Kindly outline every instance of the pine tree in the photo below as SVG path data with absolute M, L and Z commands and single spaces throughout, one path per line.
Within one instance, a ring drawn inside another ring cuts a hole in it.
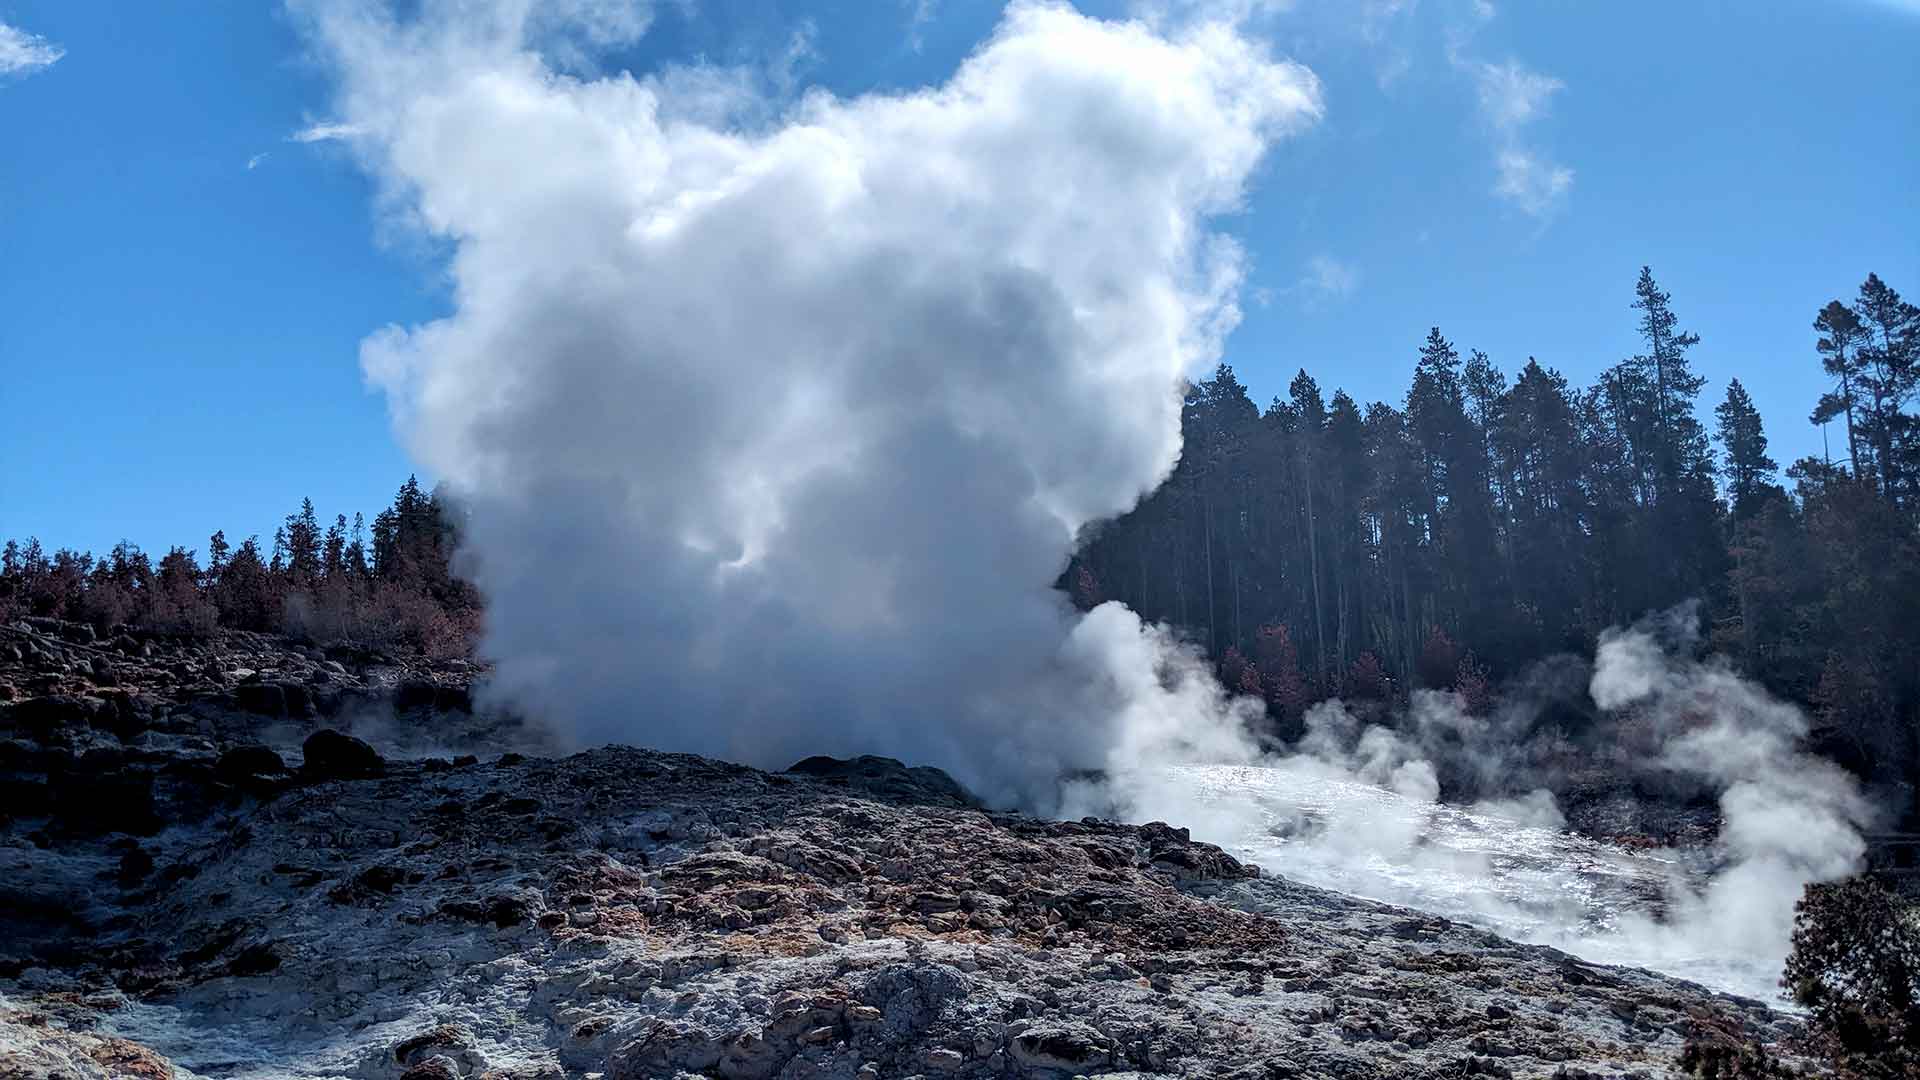
M 336 520 L 328 529 L 324 540 L 322 552 L 322 574 L 328 582 L 339 580 L 344 576 L 346 564 L 345 551 L 347 540 L 347 523 L 344 514 L 336 516 Z
M 1737 377 L 1729 383 L 1725 400 L 1715 410 L 1718 421 L 1718 436 L 1723 448 L 1724 464 L 1720 474 L 1726 479 L 1728 502 L 1737 518 L 1749 514 L 1764 490 L 1774 487 L 1773 479 L 1777 471 L 1777 463 L 1767 455 L 1767 438 L 1764 433 L 1760 414 Z
M 1459 376 L 1459 354 L 1435 326 L 1421 347 L 1412 386 L 1407 395 L 1405 411 L 1409 430 L 1421 450 L 1431 503 L 1436 507 L 1444 503 L 1449 495 L 1448 464 L 1456 457 L 1452 442 L 1461 435 L 1464 424 L 1464 398 Z
M 286 518 L 283 530 L 285 555 L 284 569 L 291 587 L 298 589 L 310 588 L 319 581 L 323 570 L 322 548 L 323 538 L 311 500 L 303 499 L 300 510 Z
M 1483 432 L 1490 432 L 1496 423 L 1499 403 L 1507 388 L 1506 379 L 1503 373 L 1493 365 L 1485 352 L 1475 349 L 1470 354 L 1463 371 L 1463 388 L 1472 421 Z
M 257 538 L 248 537 L 233 553 L 222 576 L 214 599 L 223 625 L 262 632 L 273 628 L 279 612 L 279 595 L 274 584 L 276 576 L 271 566 L 262 562 Z
M 1297 449 L 1295 459 L 1298 464 L 1297 486 L 1303 497 L 1301 501 L 1301 531 L 1305 533 L 1308 558 L 1309 593 L 1313 617 L 1316 676 L 1324 676 L 1327 662 L 1325 608 L 1322 566 L 1322 527 L 1318 491 L 1324 484 L 1320 469 L 1320 452 L 1327 420 L 1325 404 L 1317 383 L 1301 368 L 1289 386 L 1295 425 L 1294 438 Z
M 347 572 L 356 579 L 363 580 L 371 575 L 364 541 L 365 531 L 364 517 L 360 512 L 355 512 L 348 541 L 344 553 L 344 561 Z
M 1821 335 L 1815 344 L 1826 373 L 1836 380 L 1834 388 L 1822 396 L 1810 418 L 1814 425 L 1823 425 L 1837 417 L 1844 418 L 1848 452 L 1846 465 L 1855 475 L 1879 477 L 1878 470 L 1861 441 L 1857 419 L 1859 408 L 1856 392 L 1865 370 L 1859 350 L 1867 341 L 1866 332 L 1852 309 L 1838 299 L 1828 303 L 1818 314 L 1813 326 Z
M 1873 444 L 1882 484 L 1882 494 L 1890 504 L 1903 505 L 1914 501 L 1919 448 L 1916 444 L 1915 419 L 1904 410 L 1920 387 L 1920 310 L 1871 273 L 1859 289 L 1853 312 L 1864 332 L 1864 340 L 1856 351 L 1868 406 L 1864 437 Z
M 1627 362 L 1637 368 L 1651 408 L 1651 444 L 1647 455 L 1655 501 L 1677 494 L 1689 475 L 1704 476 L 1711 473 L 1706 435 L 1694 412 L 1694 403 L 1706 380 L 1693 374 L 1685 352 L 1700 341 L 1698 335 L 1677 330 L 1677 318 L 1670 307 L 1671 295 L 1658 287 L 1649 268 L 1643 267 L 1635 289 L 1637 298 L 1632 306 L 1641 313 L 1639 330 L 1649 350 Z
M 375 517 L 371 532 L 372 544 L 373 573 L 383 580 L 397 580 L 401 575 L 398 536 L 398 523 L 393 508 L 383 510 Z
M 223 530 L 216 530 L 209 539 L 209 558 L 205 574 L 206 585 L 210 589 L 216 587 L 228 564 L 230 552 L 230 548 Z

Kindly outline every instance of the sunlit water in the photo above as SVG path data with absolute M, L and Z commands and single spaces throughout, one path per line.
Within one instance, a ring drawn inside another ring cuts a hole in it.
M 1779 942 L 1695 947 L 1686 931 L 1664 925 L 1669 897 L 1704 884 L 1705 866 L 1676 852 L 1630 852 L 1555 828 L 1538 827 L 1497 811 L 1421 802 L 1304 762 L 1277 767 L 1185 766 L 1168 768 L 1151 782 L 1153 815 L 1188 822 L 1195 834 L 1268 871 L 1305 883 L 1454 918 L 1517 940 L 1554 946 L 1589 960 L 1658 970 L 1718 989 L 1779 1004 Z

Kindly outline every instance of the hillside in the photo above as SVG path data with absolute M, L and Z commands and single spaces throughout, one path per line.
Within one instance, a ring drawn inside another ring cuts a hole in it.
M 1661 976 L 1595 966 L 1449 922 L 1267 877 L 1172 826 L 1043 821 L 982 808 L 940 772 L 879 759 L 811 759 L 782 774 L 627 747 L 540 758 L 537 738 L 512 721 L 473 714 L 466 665 L 320 654 L 249 634 L 194 646 L 126 637 L 96 642 L 74 625 L 43 623 L 0 630 L 0 768 L 8 812 L 0 831 L 5 920 L 0 949 L 0 1073 L 8 1076 L 719 1077 L 1613 1075 L 1664 1070 L 1690 1033 L 1739 1030 L 1779 1045 L 1798 1030 L 1792 1018 Z

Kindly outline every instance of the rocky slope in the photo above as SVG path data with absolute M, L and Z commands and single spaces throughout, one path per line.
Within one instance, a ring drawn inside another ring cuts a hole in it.
M 1642 972 L 1601 968 L 1444 921 L 1270 878 L 1169 826 L 1041 821 L 982 808 L 941 773 L 878 759 L 808 761 L 774 774 L 686 756 L 615 747 L 557 759 L 512 719 L 473 714 L 466 666 L 305 651 L 242 635 L 202 644 L 90 639 L 85 630 L 45 623 L 0 634 L 0 1076 L 408 1077 L 1063 1077 L 1079 1075 L 1285 1077 L 1652 1075 L 1666 1072 L 1689 1032 L 1713 1030 L 1789 1045 L 1796 1022 L 1765 1008 Z

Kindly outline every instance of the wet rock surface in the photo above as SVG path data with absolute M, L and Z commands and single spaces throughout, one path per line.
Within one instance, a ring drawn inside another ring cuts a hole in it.
M 0 784 L 0 1076 L 473 1078 L 1218 1076 L 1223 1077 L 1612 1076 L 1664 1074 L 1692 1025 L 1710 1024 L 1781 1045 L 1796 1035 L 1793 1018 L 1661 976 L 1588 964 L 1453 923 L 1268 877 L 1172 826 L 1044 821 L 986 810 L 942 773 L 881 759 L 812 759 L 775 774 L 690 756 L 614 747 L 556 759 L 511 721 L 475 711 L 468 671 L 317 658 L 263 638 L 200 648 L 135 640 L 108 659 L 127 708 L 112 703 L 59 628 L 25 627 L 0 641 Z M 282 693 L 237 695 L 206 672 L 241 668 Z M 302 686 L 312 716 L 297 717 L 284 683 Z M 379 721 L 348 723 L 346 699 Z

